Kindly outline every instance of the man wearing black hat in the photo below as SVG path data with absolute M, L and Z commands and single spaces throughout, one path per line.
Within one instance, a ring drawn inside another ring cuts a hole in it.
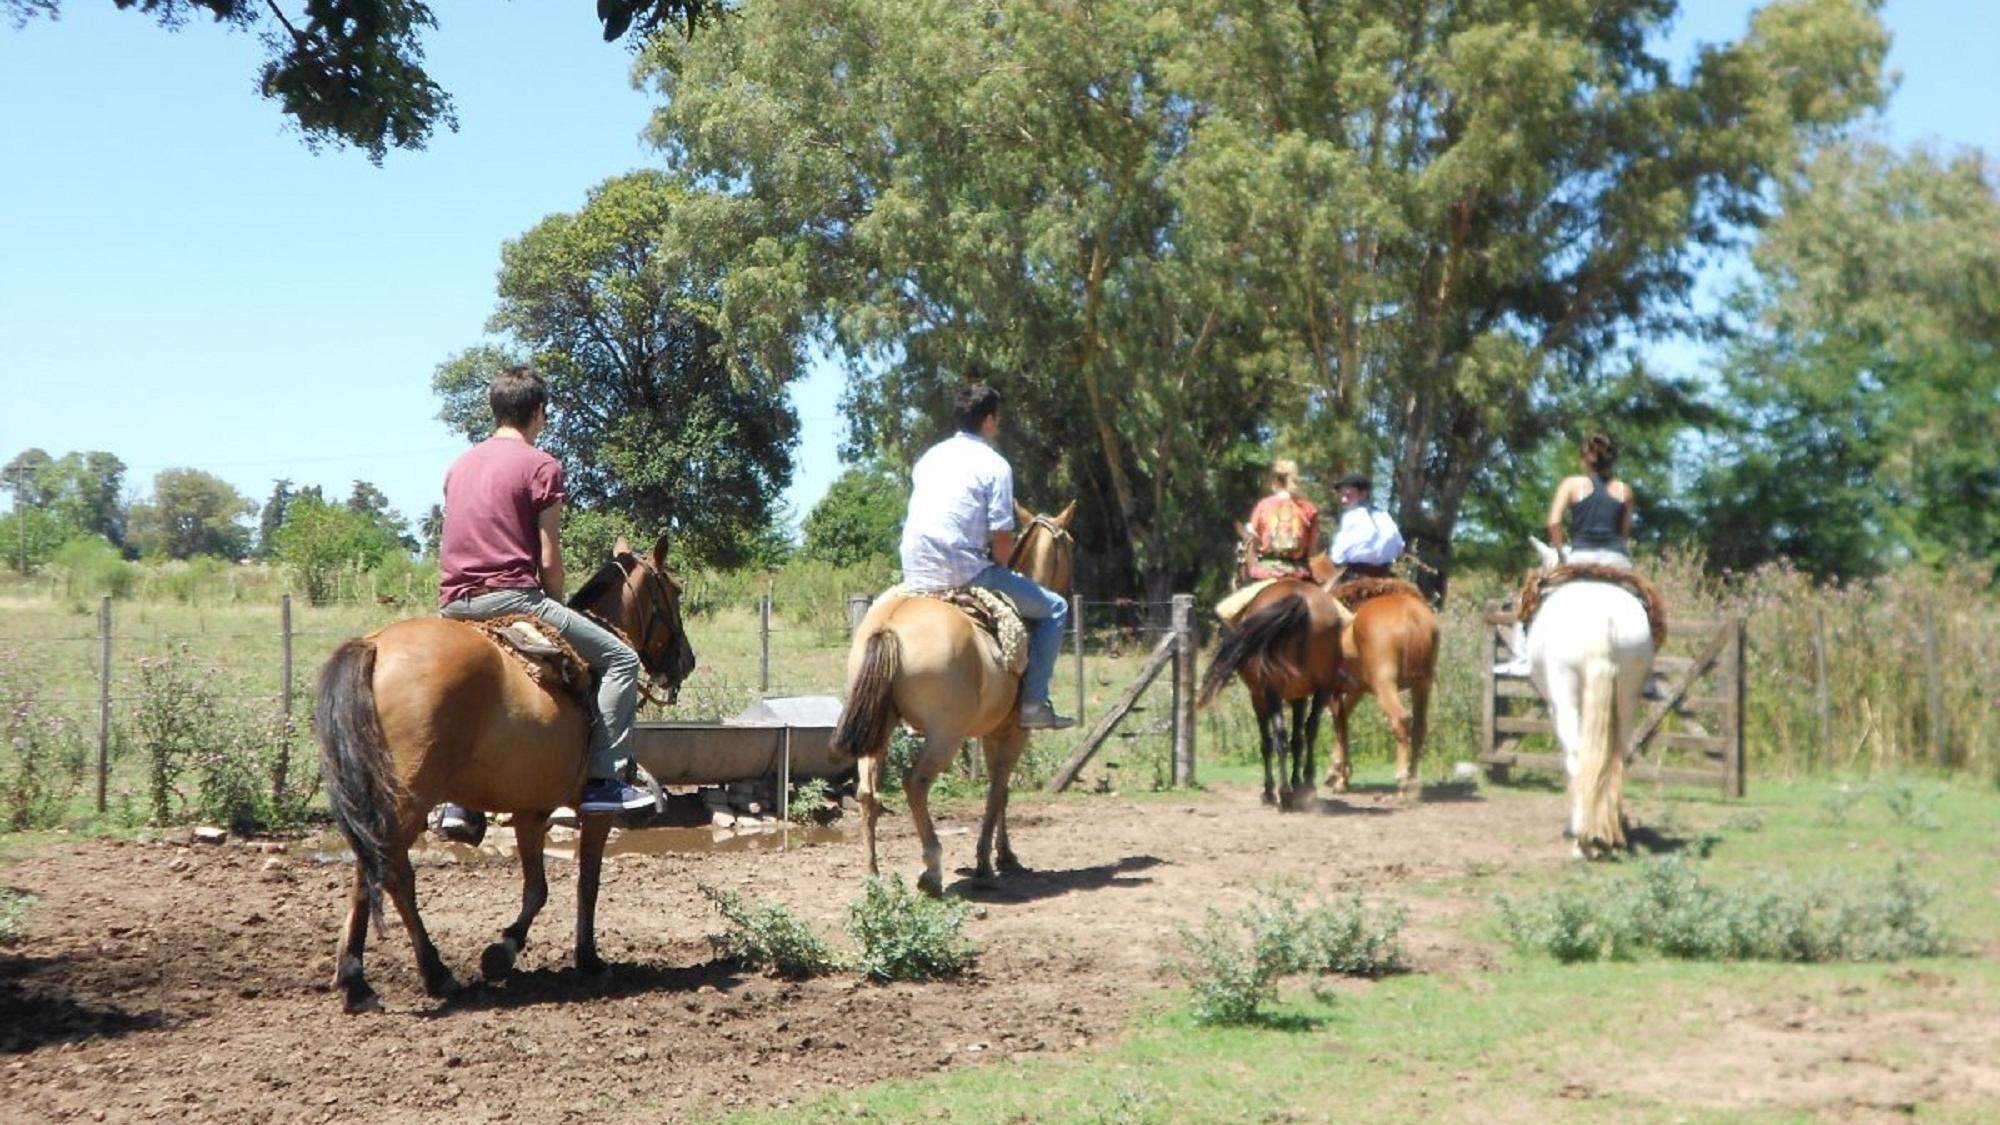
M 1366 475 L 1351 471 L 1334 482 L 1342 510 L 1335 536 L 1329 548 L 1329 555 L 1333 563 L 1342 568 L 1334 581 L 1341 582 L 1364 577 L 1390 577 L 1389 567 L 1402 553 L 1404 541 L 1394 520 L 1371 503 L 1372 483 Z

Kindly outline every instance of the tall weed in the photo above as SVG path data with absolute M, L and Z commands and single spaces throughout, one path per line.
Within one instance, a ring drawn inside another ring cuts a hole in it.
M 885 981 L 924 981 L 954 976 L 970 965 L 978 950 L 961 936 L 970 908 L 962 901 L 915 895 L 899 876 L 869 878 L 862 898 L 850 905 L 848 929 L 860 949 L 855 967 L 869 978 Z

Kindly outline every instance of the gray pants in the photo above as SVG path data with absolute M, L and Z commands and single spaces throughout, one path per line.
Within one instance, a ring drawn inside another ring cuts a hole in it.
M 636 712 L 637 682 L 642 668 L 637 654 L 609 630 L 536 589 L 491 591 L 445 604 L 440 615 L 457 620 L 480 620 L 525 613 L 551 623 L 592 669 L 601 673 L 596 714 L 589 725 L 588 779 L 616 779 L 621 758 L 625 755 Z

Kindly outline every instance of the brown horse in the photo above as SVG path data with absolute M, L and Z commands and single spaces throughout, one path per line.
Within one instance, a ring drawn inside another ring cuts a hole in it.
M 831 744 L 835 752 L 858 760 L 857 798 L 870 876 L 879 873 L 875 825 L 882 806 L 878 793 L 891 730 L 899 719 L 924 736 L 924 748 L 903 779 L 903 790 L 922 845 L 924 865 L 918 889 L 935 896 L 942 894 L 942 850 L 928 810 L 929 789 L 968 737 L 980 739 L 988 777 L 988 792 L 977 849 L 977 879 L 994 877 L 993 853 L 997 844 L 999 871 L 1022 869 L 1010 845 L 1005 820 L 1010 776 L 1029 738 L 1017 721 L 1020 677 L 1000 665 L 996 644 L 959 609 L 938 599 L 891 592 L 872 605 L 849 649 L 847 701 Z M 1076 507 L 1073 501 L 1058 517 L 1034 515 L 1017 505 L 1017 539 L 1009 567 L 1062 596 L 1070 591 L 1074 545 L 1068 529 Z
M 1263 801 L 1288 811 L 1312 796 L 1313 761 L 1319 723 L 1328 701 L 1341 689 L 1342 630 L 1353 619 L 1344 606 L 1313 582 L 1280 578 L 1258 592 L 1238 615 L 1205 674 L 1196 700 L 1201 707 L 1213 702 L 1233 674 L 1240 678 L 1249 692 L 1258 721 L 1264 768 Z M 1274 792 L 1273 753 L 1286 754 Z M 1283 703 L 1291 703 L 1289 738 L 1283 712 Z
M 1351 775 L 1349 725 L 1352 713 L 1363 696 L 1373 694 L 1389 723 L 1397 745 L 1397 783 L 1402 796 L 1414 799 L 1421 788 L 1416 773 L 1426 738 L 1429 696 L 1434 678 L 1439 633 L 1436 617 L 1416 586 L 1403 580 L 1369 578 L 1329 586 L 1330 595 L 1353 609 L 1352 625 L 1343 636 L 1344 669 L 1335 719 L 1335 758 L 1325 783 L 1335 792 L 1347 792 Z M 1400 699 L 1402 691 L 1409 691 L 1410 704 L 1406 711 Z
M 315 715 L 332 809 L 356 857 L 356 871 L 334 980 L 350 1013 L 380 1007 L 362 972 L 367 919 L 380 916 L 380 892 L 387 890 L 411 938 L 425 989 L 433 997 L 448 995 L 456 986 L 420 919 L 409 849 L 424 830 L 426 811 L 443 800 L 512 815 L 525 880 L 521 913 L 481 958 L 484 976 L 498 979 L 509 972 L 547 895 L 543 850 L 548 817 L 554 808 L 574 802 L 583 782 L 589 716 L 566 692 L 545 690 L 518 661 L 471 624 L 439 618 L 403 620 L 339 646 L 321 672 Z M 695 664 L 682 626 L 678 586 L 663 570 L 667 541 L 660 538 L 649 561 L 635 556 L 621 537 L 611 560 L 570 601 L 571 608 L 593 615 L 629 639 L 654 683 L 673 694 Z M 594 947 L 594 909 L 610 815 L 588 815 L 580 819 L 576 964 L 587 973 L 605 968 Z

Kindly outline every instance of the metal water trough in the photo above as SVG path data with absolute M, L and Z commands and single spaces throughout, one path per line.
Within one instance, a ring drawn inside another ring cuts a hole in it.
M 635 723 L 632 756 L 664 786 L 703 786 L 775 776 L 783 793 L 794 779 L 833 778 L 854 767 L 852 760 L 836 762 L 829 745 L 840 713 L 840 701 L 834 696 L 785 696 L 762 699 L 734 717 L 718 722 L 659 721 Z

